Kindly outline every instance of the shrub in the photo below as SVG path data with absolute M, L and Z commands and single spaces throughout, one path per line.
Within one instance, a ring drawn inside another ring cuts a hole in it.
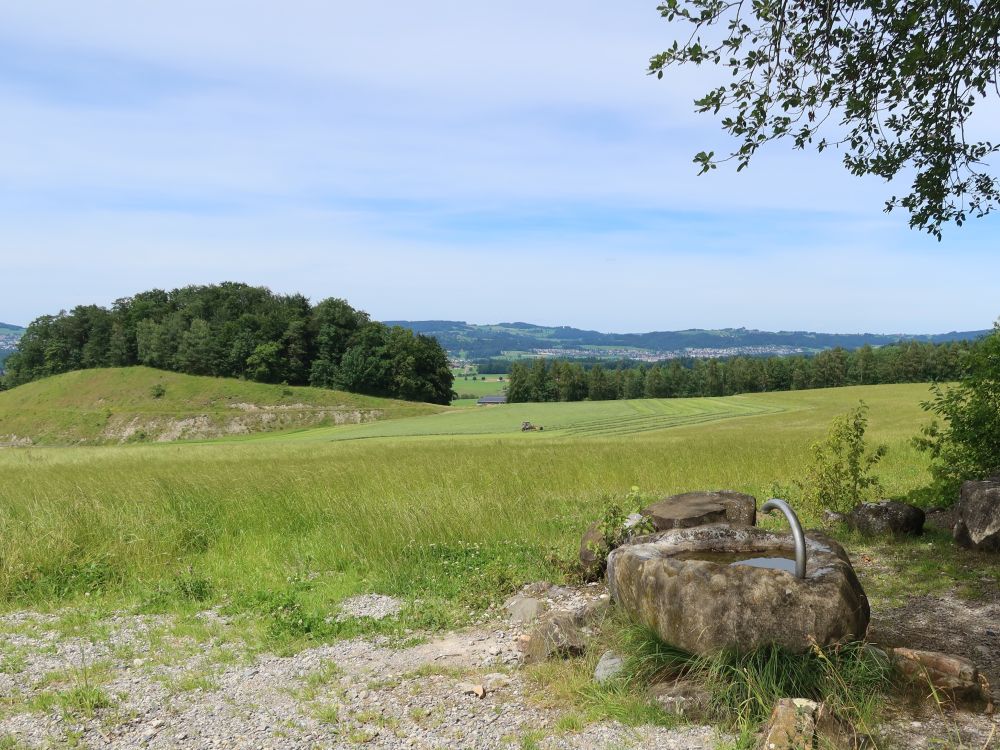
M 602 537 L 600 543 L 589 545 L 596 558 L 593 568 L 603 571 L 606 565 L 608 553 L 626 542 L 630 536 L 652 532 L 654 528 L 651 521 L 644 517 L 637 522 L 629 523 L 629 516 L 637 513 L 646 503 L 637 486 L 632 486 L 622 501 L 616 498 L 608 501 L 598 525 L 598 530 Z
M 968 356 L 965 373 L 955 387 L 945 387 L 935 383 L 932 387 L 933 398 L 922 404 L 923 408 L 944 420 L 943 426 L 936 420 L 923 429 L 921 436 L 914 441 L 917 446 L 931 454 L 931 471 L 937 496 L 954 501 L 960 483 L 967 479 L 981 479 L 1000 473 L 1000 322 L 993 332 L 975 345 Z
M 150 394 L 153 399 L 160 399 L 166 394 L 166 390 L 165 386 L 161 383 L 157 383 L 150 388 Z
M 812 445 L 813 460 L 806 481 L 801 483 L 803 507 L 817 516 L 825 509 L 841 512 L 848 512 L 859 503 L 874 499 L 882 492 L 882 486 L 877 477 L 871 472 L 888 451 L 885 445 L 879 445 L 869 451 L 865 441 L 868 407 L 862 400 L 855 409 L 834 419 L 826 437 Z

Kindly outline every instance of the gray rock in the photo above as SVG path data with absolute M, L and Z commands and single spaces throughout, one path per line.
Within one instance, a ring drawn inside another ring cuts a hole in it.
M 603 594 L 589 601 L 581 608 L 576 612 L 575 619 L 577 624 L 581 626 L 586 626 L 599 625 L 607 616 L 610 608 L 611 600 L 609 594 Z
M 527 596 L 534 597 L 539 597 L 548 593 L 554 587 L 549 581 L 537 581 L 525 585 L 522 589 L 520 593 Z
M 561 657 L 578 656 L 584 653 L 587 641 L 585 635 L 579 626 L 577 626 L 571 613 L 562 611 L 548 612 L 540 618 L 523 644 L 526 663 L 538 663 L 552 657 Z
M 955 507 L 956 517 L 954 531 L 954 539 L 960 546 L 985 551 L 1000 552 L 1000 481 L 987 480 L 983 481 L 967 481 L 962 484 L 960 498 Z
M 852 529 L 868 536 L 901 536 L 922 534 L 925 517 L 924 511 L 912 505 L 896 501 L 882 501 L 873 503 L 861 503 L 846 515 L 846 523 Z
M 711 693 L 704 685 L 696 681 L 680 679 L 680 680 L 658 683 L 649 688 L 649 694 L 667 713 L 688 719 L 693 722 L 709 722 L 716 718 L 716 713 L 713 707 Z
M 870 616 L 869 603 L 842 546 L 815 531 L 806 536 L 808 555 L 807 577 L 802 580 L 783 570 L 729 564 L 730 560 L 707 560 L 699 556 L 727 551 L 744 558 L 776 555 L 794 557 L 792 537 L 756 528 L 718 524 L 670 531 L 646 537 L 647 542 L 620 547 L 609 555 L 608 580 L 613 600 L 631 616 L 657 633 L 665 642 L 694 653 L 714 653 L 723 649 L 749 650 L 773 643 L 795 651 L 808 651 L 813 640 L 824 646 L 846 637 L 861 639 L 865 634 Z
M 516 624 L 527 624 L 537 619 L 548 609 L 548 604 L 536 598 L 521 594 L 517 594 L 507 600 L 504 606 L 509 615 L 512 622 Z
M 754 526 L 756 519 L 756 499 L 752 496 L 728 490 L 683 493 L 665 498 L 643 509 L 640 513 L 650 518 L 656 531 L 678 528 L 687 528 L 712 523 L 725 522 L 735 525 Z
M 823 523 L 827 526 L 835 526 L 846 522 L 847 519 L 845 514 L 829 510 L 825 510 L 823 513 Z
M 601 657 L 595 669 L 594 676 L 594 680 L 599 684 L 603 684 L 620 674 L 624 667 L 624 660 L 612 651 L 606 651 Z

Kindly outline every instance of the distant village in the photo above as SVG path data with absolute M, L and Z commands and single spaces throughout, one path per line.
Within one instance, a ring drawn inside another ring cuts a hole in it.
M 4 361 L 7 355 L 13 353 L 16 349 L 17 343 L 21 336 L 20 332 L 14 333 L 4 330 L 0 330 L 0 373 L 4 372 Z
M 0 351 L 12 351 L 16 349 L 17 342 L 20 338 L 20 332 L 16 333 L 11 333 L 4 331 L 0 331 Z
M 655 362 L 683 358 L 720 358 L 740 356 L 780 356 L 806 353 L 804 348 L 778 345 L 764 345 L 760 346 L 742 346 L 719 348 L 686 348 L 678 350 L 661 351 L 644 349 L 599 347 L 563 349 L 533 349 L 534 354 L 543 357 L 576 358 L 588 358 L 599 357 L 613 359 L 626 359 L 647 362 Z

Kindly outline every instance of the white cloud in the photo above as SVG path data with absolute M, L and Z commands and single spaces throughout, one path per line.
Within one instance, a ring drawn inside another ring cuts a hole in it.
M 848 176 L 835 153 L 820 156 L 770 148 L 739 176 L 726 168 L 698 179 L 690 158 L 697 150 L 729 146 L 712 119 L 692 114 L 690 101 L 706 87 L 706 71 L 683 71 L 661 83 L 644 75 L 645 60 L 673 38 L 651 3 L 368 4 L 317 2 L 39 2 L 0 7 L 0 33 L 14 65 L 0 66 L 0 142 L 10 145 L 0 166 L 0 255 L 8 272 L 0 287 L 0 319 L 20 321 L 76 303 L 101 302 L 147 287 L 236 279 L 319 296 L 344 296 L 382 318 L 518 318 L 618 330 L 727 325 L 926 331 L 987 325 L 994 315 L 984 285 L 997 264 L 981 255 L 991 240 L 985 231 L 950 232 L 942 245 L 905 230 L 905 215 L 882 216 L 885 185 Z M 981 256 L 973 279 L 935 260 L 945 251 L 957 257 Z M 932 286 L 941 305 L 925 306 Z

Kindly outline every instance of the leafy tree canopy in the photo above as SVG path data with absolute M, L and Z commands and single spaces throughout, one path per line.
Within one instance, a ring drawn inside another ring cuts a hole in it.
M 699 111 L 721 115 L 721 126 L 741 143 L 728 157 L 717 158 L 714 152 L 700 152 L 694 159 L 704 173 L 721 161 L 735 160 L 741 171 L 764 143 L 789 138 L 798 149 L 842 147 L 845 167 L 856 175 L 876 175 L 887 180 L 903 175 L 912 180 L 909 194 L 887 200 L 886 212 L 900 206 L 910 212 L 910 225 L 941 237 L 942 225 L 984 215 L 997 206 L 1000 184 L 989 172 L 988 160 L 999 146 L 974 136 L 970 124 L 975 106 L 997 91 L 997 74 L 1000 63 L 1000 2 L 996 0 L 906 0 L 897 3 L 872 0 L 666 0 L 657 8 L 665 19 L 689 25 L 690 36 L 651 58 L 649 71 L 661 77 L 670 65 L 712 63 L 730 73 L 695 103 Z
M 930 452 L 932 458 L 931 471 L 937 488 L 944 499 L 953 500 L 962 481 L 970 479 L 981 479 L 1000 474 L 1000 321 L 994 332 L 980 341 L 966 357 L 965 372 L 956 386 L 934 386 L 932 398 L 922 406 L 942 420 L 943 424 L 936 421 L 924 429 L 922 436 L 916 440 L 917 446 Z
M 304 295 L 276 295 L 266 288 L 228 282 L 216 285 L 186 287 L 170 291 L 152 290 L 117 300 L 111 310 L 95 306 L 80 306 L 70 311 L 38 318 L 28 326 L 8 364 L 0 387 L 13 387 L 39 378 L 81 368 L 144 365 L 192 374 L 237 377 L 263 382 L 342 388 L 362 393 L 447 404 L 452 399 L 452 377 L 446 354 L 436 339 L 376 322 L 341 299 L 325 299 L 312 307 Z

